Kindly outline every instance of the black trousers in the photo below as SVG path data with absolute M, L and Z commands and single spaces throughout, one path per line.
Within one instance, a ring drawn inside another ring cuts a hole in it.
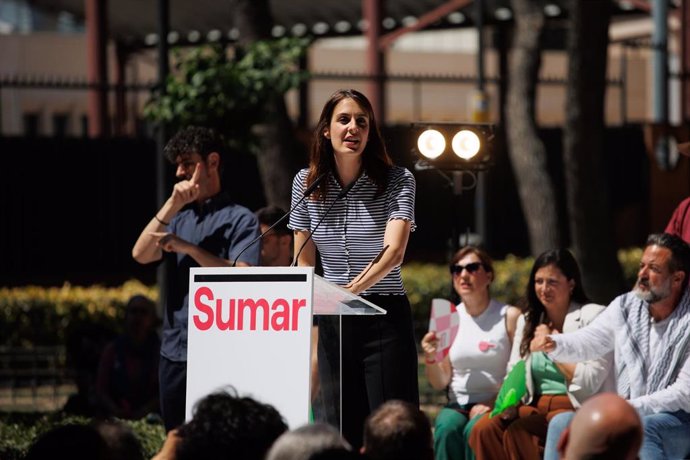
M 367 416 L 387 400 L 399 399 L 419 405 L 416 341 L 414 335 L 411 310 L 407 297 L 403 295 L 373 295 L 364 297 L 387 311 L 387 315 L 365 316 L 319 316 L 318 362 L 320 382 L 325 405 L 325 421 L 335 426 L 340 426 L 340 392 L 342 389 L 342 434 L 355 450 L 361 448 L 364 423 Z M 342 321 L 342 388 L 340 384 L 340 328 L 339 321 Z
M 167 431 L 174 429 L 181 425 L 185 420 L 187 363 L 172 361 L 162 356 L 161 355 L 159 363 L 159 378 L 160 400 L 161 414 Z

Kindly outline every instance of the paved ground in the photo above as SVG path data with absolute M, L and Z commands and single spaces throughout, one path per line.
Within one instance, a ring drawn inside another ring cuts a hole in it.
M 35 387 L 14 388 L 0 387 L 0 412 L 49 412 L 57 410 L 64 406 L 65 403 L 70 395 L 76 393 L 76 386 L 72 384 L 64 384 L 56 386 L 48 385 Z

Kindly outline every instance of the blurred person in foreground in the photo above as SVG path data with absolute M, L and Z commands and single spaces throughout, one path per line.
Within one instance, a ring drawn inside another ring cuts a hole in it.
M 454 289 L 461 299 L 456 308 L 459 319 L 459 330 L 450 346 L 448 354 L 440 361 L 436 361 L 439 339 L 435 331 L 428 332 L 422 340 L 421 347 L 425 354 L 426 376 L 433 388 L 447 391 L 449 401 L 435 418 L 434 439 L 435 460 L 472 460 L 473 454 L 467 441 L 472 427 L 478 416 L 490 411 L 505 375 L 520 309 L 504 304 L 492 298 L 490 294 L 490 286 L 495 277 L 492 261 L 486 252 L 476 247 L 466 246 L 458 251 L 451 260 L 450 269 Z
M 365 458 L 372 460 L 433 460 L 433 439 L 431 427 L 428 417 L 416 406 L 402 400 L 389 400 L 367 417 L 364 427 L 363 444 L 360 451 Z
M 266 456 L 266 460 L 312 460 L 317 454 L 326 459 L 328 455 L 344 457 L 346 452 L 352 453 L 351 447 L 336 428 L 324 423 L 315 423 L 302 426 L 284 433 L 276 440 Z
M 240 397 L 232 386 L 223 390 L 212 393 L 199 400 L 194 406 L 192 418 L 177 429 L 170 431 L 162 448 L 152 460 L 191 460 L 196 459 L 263 460 L 276 439 L 288 429 L 282 416 L 273 406 L 262 403 L 248 396 Z
M 563 433 L 558 443 L 558 450 L 561 460 L 636 460 L 642 443 L 642 422 L 635 409 L 622 398 L 614 393 L 601 393 L 587 400 L 576 412 L 569 427 Z

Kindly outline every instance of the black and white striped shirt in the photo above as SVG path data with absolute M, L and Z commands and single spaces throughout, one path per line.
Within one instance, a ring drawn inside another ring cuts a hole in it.
M 328 192 L 325 200 L 306 199 L 291 212 L 288 228 L 295 230 L 309 230 L 320 255 L 324 271 L 324 278 L 337 285 L 345 285 L 356 277 L 382 250 L 385 230 L 388 221 L 395 219 L 403 219 L 411 222 L 411 232 L 417 227 L 414 221 L 415 188 L 415 180 L 410 171 L 402 167 L 395 166 L 389 170 L 387 186 L 380 195 L 376 196 L 377 186 L 364 172 L 357 180 L 346 196 L 334 203 L 342 188 L 331 172 L 328 177 Z M 363 294 L 405 294 L 399 267 L 397 266 L 375 285 L 366 290 Z M 293 181 L 292 192 L 292 208 L 303 195 L 308 169 L 303 169 L 297 173 Z M 323 216 L 331 205 L 333 206 L 325 217 Z

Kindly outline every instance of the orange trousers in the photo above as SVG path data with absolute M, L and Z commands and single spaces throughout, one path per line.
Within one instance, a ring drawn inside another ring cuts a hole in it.
M 502 459 L 521 460 L 540 460 L 546 436 L 548 424 L 552 417 L 562 412 L 575 410 L 572 405 L 567 395 L 541 395 L 530 405 L 519 406 L 517 418 L 510 420 L 503 420 L 499 414 L 491 418 L 487 412 L 475 425 L 469 437 L 469 443 L 475 454 L 477 460 L 498 460 Z

